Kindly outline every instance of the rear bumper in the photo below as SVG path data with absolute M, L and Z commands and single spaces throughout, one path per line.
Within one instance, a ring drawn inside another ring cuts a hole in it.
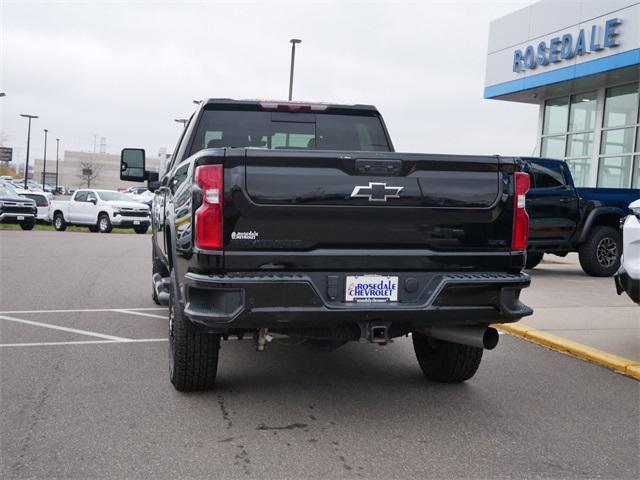
M 640 304 L 640 279 L 634 279 L 627 273 L 622 266 L 619 271 L 614 275 L 614 279 L 616 287 L 617 292 L 620 296 L 624 292 L 636 303 Z
M 323 326 L 339 323 L 368 321 L 401 322 L 422 326 L 445 324 L 454 325 L 513 322 L 534 312 L 519 300 L 520 290 L 529 286 L 531 278 L 525 274 L 508 274 L 491 272 L 475 273 L 403 272 L 393 274 L 399 276 L 398 303 L 345 303 L 345 278 L 347 274 L 343 272 L 309 272 L 293 274 L 266 274 L 262 272 L 222 275 L 206 275 L 187 273 L 184 279 L 185 315 L 195 324 L 222 330 L 236 328 Z

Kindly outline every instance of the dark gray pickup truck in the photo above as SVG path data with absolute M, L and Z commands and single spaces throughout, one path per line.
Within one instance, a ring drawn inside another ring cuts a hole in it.
M 396 153 L 379 112 L 372 106 L 248 101 L 213 99 L 202 103 L 186 126 L 166 171 L 159 177 L 145 170 L 144 149 L 124 149 L 121 161 L 121 179 L 147 182 L 155 194 L 152 210 L 153 248 L 152 284 L 154 301 L 169 304 L 170 379 L 178 390 L 210 389 L 215 382 L 221 338 L 252 336 L 260 352 L 274 338 L 284 335 L 314 350 L 330 350 L 351 341 L 366 341 L 383 345 L 400 336 L 411 335 L 420 367 L 430 380 L 458 383 L 474 376 L 485 349 L 496 347 L 498 334 L 489 324 L 513 322 L 533 312 L 518 299 L 531 280 L 524 273 L 529 223 L 524 202 L 530 179 L 515 158 Z

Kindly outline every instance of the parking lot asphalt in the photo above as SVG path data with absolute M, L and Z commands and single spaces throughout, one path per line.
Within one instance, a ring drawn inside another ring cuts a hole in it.
M 523 324 L 617 355 L 640 362 L 640 308 L 625 294 L 617 296 L 613 280 L 609 277 L 599 278 L 585 276 L 580 266 L 577 254 L 572 253 L 565 257 L 546 255 L 542 263 L 534 270 L 530 272 L 533 278 L 533 286 L 523 292 L 523 301 L 534 308 L 534 315 L 522 320 Z
M 312 353 L 298 346 L 273 344 L 263 353 L 256 352 L 250 341 L 222 343 L 218 388 L 211 392 L 191 394 L 176 393 L 168 380 L 165 312 L 150 301 L 150 236 L 8 231 L 0 233 L 0 455 L 2 478 L 513 478 L 637 478 L 640 474 L 640 382 L 503 334 L 498 348 L 486 354 L 477 376 L 463 385 L 440 385 L 424 380 L 408 339 L 383 347 L 355 343 L 329 354 Z M 551 283 L 583 282 L 587 289 L 592 279 L 560 271 L 544 273 Z M 536 279 L 528 297 L 536 302 Z M 599 288 L 590 295 L 612 295 Z

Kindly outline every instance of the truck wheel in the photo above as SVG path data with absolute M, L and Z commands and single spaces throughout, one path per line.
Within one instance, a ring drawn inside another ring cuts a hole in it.
M 543 258 L 544 253 L 540 252 L 536 252 L 530 251 L 532 252 L 527 252 L 526 269 L 532 269 L 536 267 L 541 261 Z
M 62 214 L 63 213 L 56 213 L 54 216 L 53 224 L 56 231 L 62 231 L 66 230 L 66 223 Z
M 613 228 L 606 226 L 600 226 L 594 228 L 585 243 L 582 244 L 579 249 L 579 259 L 581 267 L 586 274 L 597 277 L 607 277 L 612 275 L 619 269 L 621 252 L 622 247 L 620 234 Z
M 171 271 L 171 279 L 169 309 L 169 362 L 171 382 L 178 391 L 196 391 L 210 389 L 214 386 L 217 372 L 220 344 L 220 335 L 192 332 L 188 327 L 182 308 L 176 297 L 175 272 Z
M 146 233 L 148 230 L 148 226 L 138 226 L 134 227 L 135 234 L 146 234 Z
M 22 230 L 33 230 L 35 224 L 31 223 L 28 224 L 22 223 L 20 226 Z
M 95 233 L 99 231 L 99 230 L 97 225 L 90 225 L 88 228 L 90 232 Z
M 101 233 L 109 233 L 111 232 L 113 228 L 108 215 L 104 213 L 99 215 L 98 220 L 98 225 L 97 225 L 100 232 Z
M 474 376 L 480 364 L 484 349 L 435 339 L 413 331 L 412 336 L 413 344 L 417 359 L 425 376 L 430 380 L 447 383 L 458 383 L 469 379 Z

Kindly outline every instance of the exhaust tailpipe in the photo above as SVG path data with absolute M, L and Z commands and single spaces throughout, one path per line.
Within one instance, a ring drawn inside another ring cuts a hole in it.
M 158 300 L 160 304 L 167 307 L 169 303 L 168 278 L 163 278 L 159 273 L 155 273 L 152 277 L 152 283 Z
M 497 346 L 499 339 L 499 335 L 496 329 L 490 327 L 478 326 L 456 326 L 454 327 L 433 327 L 424 329 L 423 333 L 437 339 L 471 346 L 491 350 Z

